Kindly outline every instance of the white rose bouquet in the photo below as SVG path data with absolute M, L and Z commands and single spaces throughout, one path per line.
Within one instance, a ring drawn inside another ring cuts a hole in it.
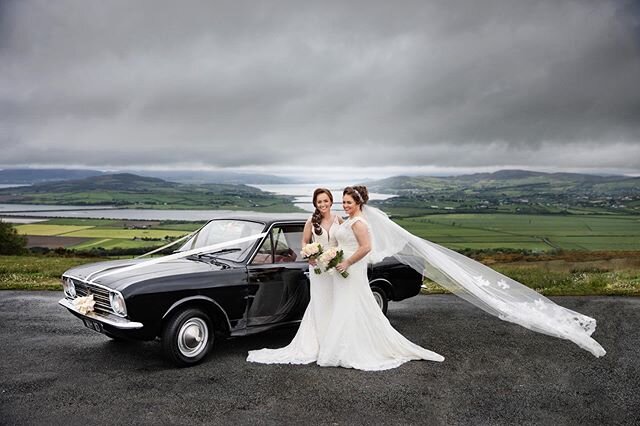
M 325 271 L 329 271 L 333 269 L 340 263 L 343 261 L 344 255 L 343 250 L 336 247 L 331 247 L 323 252 L 318 259 L 318 262 L 324 266 Z M 346 278 L 349 276 L 349 272 L 344 271 L 339 274 L 344 278 Z
M 309 243 L 304 246 L 301 251 L 301 256 L 306 260 L 317 260 L 323 253 L 323 246 L 319 243 Z M 316 265 L 314 268 L 314 273 L 319 274 L 323 271 Z
M 72 301 L 73 305 L 77 308 L 81 314 L 85 315 L 90 312 L 93 312 L 95 303 L 94 299 L 92 294 L 84 297 L 78 297 Z

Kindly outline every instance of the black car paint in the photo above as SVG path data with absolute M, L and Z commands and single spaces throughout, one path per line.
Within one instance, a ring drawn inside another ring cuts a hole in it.
M 129 320 L 142 323 L 143 328 L 127 331 L 104 324 L 104 331 L 115 336 L 138 339 L 153 339 L 161 334 L 163 323 L 168 317 L 188 307 L 198 307 L 206 311 L 214 321 L 219 334 L 235 336 L 255 333 L 288 324 L 299 322 L 309 301 L 308 263 L 302 260 L 286 263 L 252 265 L 251 261 L 265 238 L 270 238 L 269 234 L 254 244 L 247 257 L 241 263 L 217 258 L 184 258 L 156 264 L 125 273 L 114 274 L 94 280 L 96 284 L 119 291 L 125 299 Z M 422 277 L 412 269 L 391 259 L 387 259 L 368 268 L 369 281 L 383 288 L 390 300 L 401 300 L 419 294 Z M 145 260 L 125 260 L 96 263 L 73 268 L 62 275 L 83 280 L 100 270 L 113 270 L 140 262 Z M 304 220 L 285 221 L 261 220 L 264 225 L 264 232 L 270 232 L 273 227 L 285 225 L 304 227 Z M 75 315 L 82 319 L 81 315 L 71 311 Z

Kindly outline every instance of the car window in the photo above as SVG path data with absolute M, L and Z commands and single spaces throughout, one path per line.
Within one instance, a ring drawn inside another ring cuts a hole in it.
M 267 236 L 256 253 L 251 263 L 254 264 L 268 264 L 273 263 L 273 258 L 272 241 L 271 236 Z
M 286 263 L 302 261 L 300 257 L 302 235 L 303 229 L 303 225 L 283 225 L 273 227 L 271 231 L 271 238 L 266 238 L 254 257 L 252 264 L 277 263 Z
M 242 220 L 224 220 L 214 220 L 210 222 L 184 244 L 178 251 L 185 251 L 199 248 L 230 241 L 261 233 L 265 224 Z M 236 248 L 241 249 L 226 253 L 221 253 L 219 257 L 235 261 L 243 260 L 254 246 L 256 241 L 248 241 L 227 248 Z
M 274 263 L 288 263 L 297 261 L 301 251 L 302 227 L 294 226 L 287 226 L 274 229 L 273 239 L 274 243 Z

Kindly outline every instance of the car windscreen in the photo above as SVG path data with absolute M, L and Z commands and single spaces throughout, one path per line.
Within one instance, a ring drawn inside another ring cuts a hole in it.
M 185 251 L 227 242 L 238 239 L 261 233 L 265 224 L 242 220 L 221 220 L 212 220 L 196 234 L 187 241 L 178 251 Z M 249 251 L 255 244 L 257 240 L 253 240 L 242 243 L 223 247 L 217 257 L 234 261 L 241 261 L 246 257 Z

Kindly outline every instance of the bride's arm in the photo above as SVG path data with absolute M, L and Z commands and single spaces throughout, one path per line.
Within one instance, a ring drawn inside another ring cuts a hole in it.
M 307 244 L 311 243 L 312 241 L 311 221 L 307 220 L 304 227 L 303 231 L 302 240 L 302 247 L 303 247 Z
M 307 244 L 311 243 L 312 241 L 311 220 L 307 220 L 304 227 L 302 239 L 302 243 L 301 247 L 303 247 Z M 312 259 L 309 259 L 308 263 L 314 266 L 316 265 L 316 261 Z
M 367 226 L 359 221 L 357 221 L 351 226 L 359 246 L 357 250 L 347 259 L 336 266 L 336 269 L 340 272 L 345 271 L 348 267 L 362 259 L 371 251 L 371 244 Z

